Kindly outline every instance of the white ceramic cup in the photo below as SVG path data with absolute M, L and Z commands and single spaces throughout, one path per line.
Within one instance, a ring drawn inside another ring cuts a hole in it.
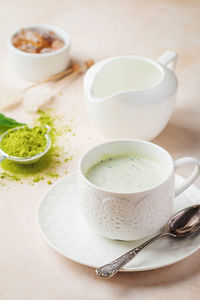
M 23 29 L 34 29 L 42 32 L 49 31 L 53 31 L 56 35 L 64 40 L 64 46 L 60 49 L 47 53 L 40 53 L 38 54 L 25 52 L 18 49 L 12 44 L 12 38 L 19 30 L 12 34 L 8 42 L 9 56 L 11 64 L 17 75 L 24 79 L 32 82 L 42 80 L 50 76 L 61 72 L 66 69 L 69 63 L 69 52 L 71 43 L 69 35 L 63 30 L 55 26 L 43 25 L 33 25 L 28 27 L 24 27 Z
M 100 144 L 91 149 L 83 155 L 80 161 L 79 170 L 78 181 L 81 199 L 81 208 L 86 219 L 89 224 L 96 232 L 105 237 L 113 239 L 126 240 L 136 240 L 155 233 L 161 229 L 166 223 L 170 217 L 172 212 L 174 198 L 180 194 L 191 185 L 200 174 L 200 163 L 196 158 L 190 157 L 185 157 L 174 161 L 168 152 L 158 145 L 143 140 L 129 139 L 123 139 L 121 140 L 115 140 Z M 154 187 L 138 192 L 130 192 L 126 193 L 114 192 L 97 186 L 89 181 L 85 176 L 86 173 L 89 168 L 100 161 L 106 155 L 120 155 L 126 153 L 130 156 L 130 153 L 139 153 L 142 155 L 161 163 L 166 172 L 164 180 Z M 187 178 L 183 184 L 176 188 L 174 186 L 176 168 L 187 163 L 195 164 L 195 168 L 191 175 Z

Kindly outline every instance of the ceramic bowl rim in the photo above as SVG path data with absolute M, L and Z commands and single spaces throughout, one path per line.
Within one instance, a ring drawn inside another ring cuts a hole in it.
M 65 51 L 70 48 L 71 44 L 71 39 L 68 33 L 62 29 L 56 26 L 52 25 L 44 25 L 46 24 L 34 25 L 35 24 L 27 26 L 20 28 L 23 29 L 34 29 L 46 31 L 53 31 L 56 35 L 64 40 L 64 46 L 61 48 L 57 50 L 51 52 L 45 53 L 30 53 L 20 50 L 13 45 L 12 40 L 15 34 L 19 32 L 21 30 L 19 29 L 14 31 L 10 36 L 8 40 L 8 47 L 14 52 L 18 55 L 21 56 L 30 57 L 36 59 L 42 59 L 42 58 L 55 56 Z

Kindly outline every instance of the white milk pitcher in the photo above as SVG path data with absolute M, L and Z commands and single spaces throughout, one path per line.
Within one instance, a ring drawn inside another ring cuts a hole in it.
M 157 136 L 166 126 L 172 114 L 174 108 L 178 83 L 174 71 L 177 58 L 177 54 L 171 51 L 167 51 L 155 61 L 145 57 L 135 56 L 121 56 L 108 59 L 99 62 L 89 69 L 86 74 L 84 80 L 84 88 L 86 107 L 89 115 L 105 137 L 112 138 L 137 138 L 150 140 Z

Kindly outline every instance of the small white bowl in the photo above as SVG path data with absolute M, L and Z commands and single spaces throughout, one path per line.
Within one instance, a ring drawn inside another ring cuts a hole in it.
M 61 72 L 66 69 L 69 64 L 69 51 L 71 43 L 70 37 L 66 32 L 59 28 L 54 26 L 44 25 L 31 25 L 33 26 L 23 27 L 23 29 L 35 29 L 39 31 L 53 31 L 56 35 L 64 40 L 65 45 L 60 49 L 47 53 L 37 53 L 39 54 L 25 52 L 18 49 L 13 45 L 12 40 L 14 36 L 19 30 L 13 33 L 9 39 L 8 44 L 10 61 L 16 73 L 22 78 L 29 81 L 37 81 L 42 80 L 54 74 Z

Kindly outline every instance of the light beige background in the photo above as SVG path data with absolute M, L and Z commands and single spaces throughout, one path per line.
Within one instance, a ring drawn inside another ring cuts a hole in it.
M 200 69 L 200 1 L 188 0 L 177 1 L 141 0 L 95 0 L 87 1 L 76 0 L 70 1 L 54 0 L 0 0 L 0 24 L 1 28 L 0 41 L 0 87 L 23 87 L 26 83 L 16 78 L 8 65 L 6 41 L 10 33 L 22 26 L 37 23 L 44 23 L 57 25 L 68 31 L 72 38 L 72 57 L 80 62 L 91 57 L 97 61 L 110 56 L 132 54 L 148 56 L 155 59 L 167 49 L 175 50 L 179 55 L 177 70 L 177 74 L 179 81 L 179 91 L 176 109 L 169 124 L 160 136 L 156 138 L 155 142 L 164 147 L 176 158 L 183 156 L 195 156 L 200 159 L 200 91 L 199 87 Z M 11 184 L 9 189 L 1 188 L 0 195 L 0 300 L 58 300 L 65 299 L 70 300 L 79 299 L 95 300 L 144 299 L 159 300 L 170 299 L 195 300 L 199 299 L 200 289 L 200 255 L 199 251 L 184 261 L 163 269 L 145 272 L 120 274 L 109 280 L 100 279 L 96 277 L 93 269 L 79 265 L 59 255 L 44 242 L 37 229 L 35 220 L 36 208 L 39 200 L 48 187 L 46 183 L 40 183 L 34 186 L 26 184 L 20 185 Z M 75 158 L 68 165 L 68 172 L 76 170 L 77 162 L 82 152 L 97 143 L 104 140 L 96 128 L 88 121 L 83 102 L 82 79 L 80 78 L 68 86 L 64 95 L 57 98 L 53 105 L 58 113 L 64 113 L 67 122 L 74 117 L 73 127 L 76 134 L 75 138 L 69 135 L 66 149 Z M 32 116 L 24 111 L 23 106 L 9 112 L 10 116 L 27 122 L 31 120 Z M 190 170 L 184 168 L 180 173 L 186 176 Z M 196 183 L 200 188 L 200 179 Z

